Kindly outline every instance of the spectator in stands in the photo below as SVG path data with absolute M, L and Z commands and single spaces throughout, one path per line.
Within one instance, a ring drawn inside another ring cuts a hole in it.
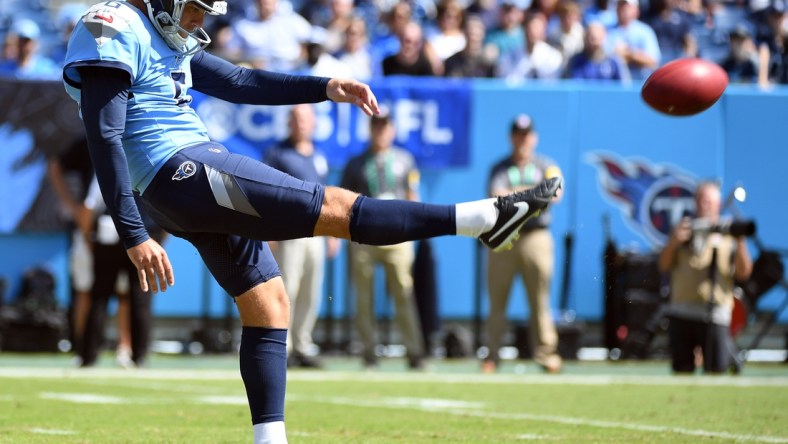
M 410 22 L 405 27 L 400 38 L 400 47 L 399 52 L 384 59 L 382 65 L 384 76 L 397 75 L 422 76 L 431 76 L 435 75 L 435 70 L 427 54 L 421 26 L 414 22 Z
M 211 41 L 205 50 L 212 54 L 226 59 L 234 63 L 249 66 L 242 57 L 242 53 L 235 41 L 232 22 L 223 16 L 219 17 L 210 16 L 213 18 L 210 22 L 210 28 L 206 28 L 211 37 Z
M 540 13 L 535 13 L 527 17 L 525 21 L 525 51 L 512 57 L 502 58 L 498 66 L 498 75 L 513 80 L 519 81 L 527 79 L 555 79 L 560 78 L 564 62 L 560 51 L 552 47 L 545 41 L 546 35 L 546 21 L 544 15 Z
M 476 16 L 481 19 L 486 29 L 491 29 L 495 27 L 499 20 L 499 11 L 502 4 L 509 0 L 502 1 L 494 0 L 470 0 L 464 10 L 466 16 Z
M 69 3 L 62 6 L 59 11 L 57 17 L 58 30 L 60 39 L 51 50 L 49 54 L 52 60 L 59 65 L 62 65 L 66 52 L 69 38 L 74 27 L 88 9 L 87 5 L 80 3 Z
M 426 39 L 435 52 L 436 56 L 442 61 L 462 50 L 466 44 L 466 38 L 463 29 L 465 17 L 463 9 L 457 0 L 442 0 L 437 6 L 437 32 L 433 33 Z
M 560 0 L 531 0 L 531 1 L 526 10 L 526 16 L 531 16 L 537 14 L 541 14 L 545 20 L 546 33 L 553 33 L 559 26 L 558 7 Z
M 323 46 L 327 52 L 332 54 L 336 52 L 341 48 L 344 41 L 347 30 L 353 20 L 353 0 L 330 0 L 330 14 L 326 23 L 312 23 L 320 26 L 326 28 L 326 38 Z
M 614 27 L 618 21 L 616 10 L 617 0 L 594 0 L 593 4 L 585 9 L 583 12 L 583 23 L 587 25 L 594 22 L 599 22 L 607 29 Z
M 435 22 L 437 15 L 437 0 L 398 0 L 401 1 L 407 1 L 412 4 L 413 14 L 413 20 L 420 24 L 423 27 Z M 463 0 L 463 5 L 467 4 Z
M 786 51 L 784 34 L 788 26 L 786 19 L 788 15 L 788 7 L 785 0 L 771 0 L 769 4 L 763 11 L 753 14 L 753 18 L 755 25 L 755 32 L 754 39 L 759 52 L 759 70 L 758 83 L 762 86 L 767 86 L 770 82 L 779 81 L 782 69 L 783 55 Z
M 367 81 L 373 77 L 373 62 L 368 41 L 366 23 L 361 17 L 354 17 L 351 21 L 345 32 L 343 44 L 340 50 L 335 54 L 336 58 L 342 62 L 350 68 L 353 78 L 363 81 Z
M 627 63 L 632 78 L 636 80 L 644 80 L 660 65 L 661 55 L 658 40 L 653 30 L 646 24 L 638 19 L 640 13 L 638 0 L 617 0 L 617 10 L 618 24 L 608 32 L 608 50 L 613 51 L 623 60 Z
M 326 77 L 333 77 L 348 78 L 352 77 L 352 73 L 349 67 L 329 53 L 327 53 L 324 47 L 327 37 L 325 28 L 313 27 L 311 33 L 302 43 L 302 48 L 304 55 L 304 60 L 302 65 L 298 68 L 293 73 Z
M 730 50 L 729 41 L 729 33 L 737 26 L 744 26 L 745 16 L 736 17 L 735 6 L 724 6 L 721 0 L 703 0 L 703 7 L 700 13 L 695 16 L 692 31 L 696 41 L 698 56 L 719 64 L 726 58 Z
M 355 317 L 360 339 L 363 346 L 362 356 L 365 367 L 372 369 L 378 365 L 375 348 L 378 343 L 376 336 L 374 306 L 374 277 L 376 264 L 384 265 L 386 274 L 387 287 L 391 292 L 395 307 L 396 319 L 403 342 L 407 349 L 409 367 L 414 370 L 423 369 L 425 349 L 414 295 L 412 268 L 415 256 L 414 242 L 405 242 L 388 246 L 363 245 L 353 241 L 350 245 L 352 274 L 356 296 L 356 310 Z M 396 129 L 389 110 L 381 106 L 381 113 L 370 118 L 370 141 L 367 150 L 349 161 L 343 172 L 341 187 L 372 197 L 382 199 L 403 199 L 411 201 L 418 201 L 419 175 L 415 161 L 410 153 L 393 145 Z
M 38 53 L 39 45 L 39 39 L 41 32 L 39 26 L 32 20 L 23 18 L 15 20 L 10 31 L 17 39 L 16 57 L 0 62 L 0 77 L 7 77 L 19 79 L 50 80 L 57 80 L 62 78 L 62 70 L 53 60 Z
M 286 2 L 281 3 L 277 0 L 256 0 L 258 16 L 250 19 L 244 18 L 233 24 L 233 37 L 228 49 L 239 54 L 239 59 L 249 62 L 252 67 L 274 71 L 290 71 L 296 68 L 302 59 L 301 43 L 309 37 L 312 27 L 304 18 L 293 11 L 290 3 Z
M 584 30 L 581 20 L 581 12 L 580 5 L 574 0 L 563 0 L 558 4 L 557 13 L 559 20 L 559 26 L 548 31 L 547 42 L 561 51 L 564 61 L 566 61 L 583 50 L 584 40 Z
M 566 78 L 575 79 L 629 81 L 630 76 L 626 65 L 617 55 L 606 52 L 606 29 L 600 22 L 591 22 L 585 30 L 585 42 L 583 52 L 577 54 L 569 60 L 565 74 Z
M 485 29 L 484 24 L 480 18 L 476 16 L 468 16 L 465 20 L 464 30 L 466 42 L 465 48 L 457 53 L 448 58 L 445 62 L 444 77 L 462 77 L 475 78 L 494 77 L 495 73 L 495 61 L 494 50 L 484 47 L 484 41 Z
M 516 0 L 503 0 L 500 6 L 498 24 L 488 32 L 485 38 L 485 46 L 494 49 L 495 57 L 499 60 L 506 58 L 514 57 L 514 54 L 520 54 L 524 51 L 525 43 L 523 24 L 524 15 L 522 10 L 518 5 Z
M 3 38 L 2 45 L 2 52 L 0 55 L 0 62 L 1 62 L 17 59 L 18 49 L 18 37 L 15 33 L 11 32 L 7 32 Z
M 759 64 L 758 53 L 750 32 L 746 26 L 742 25 L 732 30 L 730 34 L 730 49 L 728 55 L 720 64 L 727 74 L 732 83 L 753 83 L 757 82 L 759 73 Z
M 412 20 L 412 9 L 410 3 L 406 1 L 400 1 L 392 6 L 390 10 L 384 14 L 384 20 L 385 26 L 378 27 L 374 30 L 370 51 L 372 56 L 373 70 L 373 75 L 377 77 L 383 75 L 382 66 L 383 60 L 388 57 L 397 54 L 400 49 L 400 43 L 401 37 L 405 29 Z
M 788 13 L 788 7 L 785 0 L 769 0 L 767 7 L 752 14 L 752 19 L 754 26 L 754 39 L 757 47 L 765 46 L 768 48 L 770 55 L 781 52 L 782 41 L 781 34 L 786 25 L 786 13 Z
M 692 24 L 691 17 L 685 12 L 678 8 L 678 0 L 650 0 L 651 12 L 646 22 L 654 31 L 659 45 L 661 56 L 660 60 L 662 64 L 684 57 L 697 57 L 697 46 L 695 38 L 692 32 Z
M 291 313 L 287 339 L 288 367 L 320 368 L 322 365 L 316 354 L 318 346 L 313 342 L 312 333 L 316 323 L 323 291 L 323 278 L 326 258 L 335 256 L 339 246 L 339 240 L 333 237 L 311 237 L 268 243 L 279 266 L 290 302 Z M 300 179 L 313 182 L 325 183 L 328 173 L 328 163 L 325 157 L 314 145 L 313 138 L 316 126 L 315 110 L 311 104 L 302 104 L 291 107 L 289 123 L 290 135 L 282 144 L 267 151 L 264 160 L 266 164 Z
M 782 37 L 781 52 L 777 54 L 771 54 L 770 62 L 769 81 L 782 84 L 788 84 L 788 30 L 782 30 Z
M 704 225 L 720 223 L 721 198 L 720 187 L 717 182 L 703 181 L 697 185 L 695 196 L 696 210 L 695 218 L 684 218 L 674 228 L 658 259 L 659 270 L 664 273 L 670 273 L 669 338 L 672 355 L 672 370 L 677 373 L 693 373 L 696 367 L 695 350 L 699 347 L 702 352 L 703 370 L 708 373 L 721 373 L 727 371 L 732 359 L 731 341 L 729 328 L 734 300 L 734 280 L 746 281 L 752 272 L 752 264 L 745 238 L 698 229 Z

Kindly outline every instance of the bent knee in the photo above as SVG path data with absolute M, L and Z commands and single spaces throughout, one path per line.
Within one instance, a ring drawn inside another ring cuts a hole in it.
M 256 286 L 234 299 L 237 304 L 242 325 L 252 327 L 283 328 L 288 328 L 290 313 L 290 302 L 281 277 L 277 277 Z

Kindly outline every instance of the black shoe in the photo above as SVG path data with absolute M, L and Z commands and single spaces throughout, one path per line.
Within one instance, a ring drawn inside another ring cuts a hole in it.
M 364 356 L 363 359 L 363 367 L 367 370 L 376 370 L 378 367 L 378 361 L 376 357 Z
M 318 357 L 314 356 L 309 356 L 303 355 L 299 357 L 300 368 L 306 368 L 319 369 L 323 368 L 322 362 Z
M 531 189 L 499 197 L 495 204 L 499 211 L 499 216 L 493 228 L 479 237 L 484 245 L 496 252 L 511 248 L 512 244 L 519 236 L 520 229 L 528 219 L 536 216 L 548 206 L 562 184 L 562 178 L 554 177 L 543 181 Z
M 427 366 L 426 367 L 426 362 L 424 358 L 420 356 L 416 357 L 408 357 L 408 366 L 410 370 L 419 371 L 426 370 Z
M 287 359 L 288 368 L 302 368 L 319 369 L 323 368 L 323 363 L 316 357 L 309 356 L 303 355 L 292 355 Z

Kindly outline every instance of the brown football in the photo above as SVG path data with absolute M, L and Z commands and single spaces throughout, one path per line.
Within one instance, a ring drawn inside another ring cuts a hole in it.
M 642 99 L 652 108 L 662 113 L 673 116 L 687 116 L 699 113 L 709 108 L 720 98 L 728 84 L 729 79 L 726 72 L 715 63 L 700 58 L 684 58 L 669 62 L 652 73 L 643 85 L 641 92 Z

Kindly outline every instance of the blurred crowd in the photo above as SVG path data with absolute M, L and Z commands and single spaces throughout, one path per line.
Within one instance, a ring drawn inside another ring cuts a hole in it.
M 587 79 L 613 81 L 644 80 L 655 68 L 681 57 L 701 57 L 722 65 L 733 82 L 762 85 L 788 83 L 788 24 L 785 0 L 584 0 L 231 0 L 228 16 L 206 18 L 213 42 L 208 50 L 237 63 L 274 71 L 337 77 L 352 77 L 364 81 L 391 75 L 503 78 L 519 82 L 535 79 Z M 0 76 L 23 78 L 61 78 L 60 66 L 70 30 L 90 4 L 70 3 L 66 0 L 7 0 L 0 5 L 0 32 L 3 42 L 0 58 Z

